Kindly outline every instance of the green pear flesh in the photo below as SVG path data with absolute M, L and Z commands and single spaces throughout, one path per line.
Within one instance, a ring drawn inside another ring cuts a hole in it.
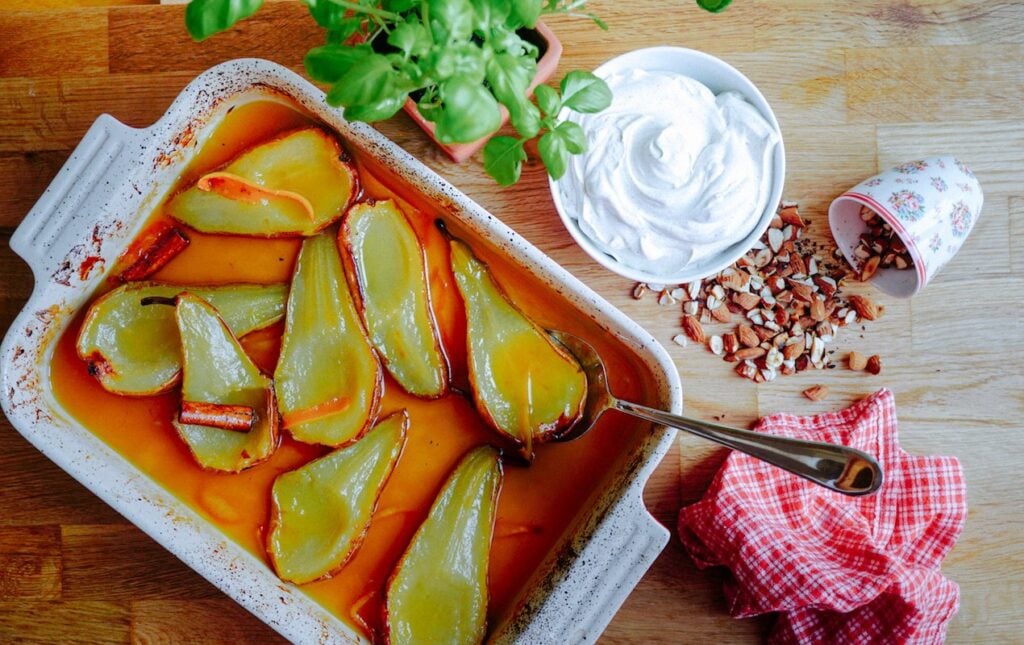
M 280 578 L 298 584 L 303 584 L 324 577 L 341 568 L 354 555 L 367 531 L 381 493 L 400 456 L 405 443 L 409 421 L 407 413 L 403 410 L 382 420 L 358 442 L 330 453 L 297 469 L 278 476 L 272 487 L 271 529 L 267 541 L 268 554 Z
M 448 369 L 431 308 L 424 252 L 415 233 L 404 214 L 391 199 L 381 202 L 355 204 L 347 213 L 341 230 L 340 241 L 345 246 L 354 266 L 361 299 L 361 310 L 370 338 L 388 370 L 401 387 L 414 396 L 431 399 L 439 397 L 447 391 Z
M 331 235 L 321 234 L 304 240 L 296 265 L 288 301 L 281 351 L 275 372 L 276 390 L 285 428 L 299 441 L 337 447 L 357 440 L 372 423 L 376 415 L 382 387 L 382 370 L 364 330 L 347 284 L 336 243 Z
M 419 643 L 478 643 L 483 641 L 486 628 L 488 566 L 502 476 L 502 469 L 498 452 L 491 446 L 481 446 L 470 451 L 455 468 L 433 504 L 426 519 L 417 531 L 388 581 L 385 612 L 387 641 L 396 644 Z
M 295 199 L 273 194 L 258 194 L 245 199 L 202 187 L 202 181 L 175 196 L 168 204 L 168 211 L 172 217 L 200 231 L 266 237 L 293 235 L 311 235 L 339 219 L 359 189 L 356 171 L 334 138 L 319 128 L 308 128 L 290 133 L 270 142 L 254 147 L 231 162 L 218 173 L 234 176 L 256 188 L 274 192 L 295 194 L 305 201 L 306 209 Z
M 151 297 L 173 298 L 186 290 L 206 300 L 215 307 L 234 335 L 238 337 L 273 324 L 284 316 L 287 287 L 283 285 L 230 285 L 214 287 L 199 287 L 139 282 L 122 285 L 96 300 L 89 308 L 76 342 L 76 351 L 106 390 L 123 395 L 143 396 L 156 394 L 169 390 L 178 382 L 181 372 L 181 348 L 174 308 L 162 305 L 141 305 L 142 300 Z
M 585 375 L 577 361 L 553 342 L 543 330 L 529 319 L 510 301 L 491 275 L 486 265 L 476 258 L 468 246 L 457 239 L 450 242 L 452 268 L 466 308 L 469 373 L 475 405 L 485 420 L 515 445 L 525 458 L 532 458 L 532 445 L 555 438 L 578 419 L 585 403 L 587 386 Z
M 266 460 L 277 448 L 277 414 L 271 381 L 255 366 L 214 308 L 195 294 L 183 293 L 178 296 L 174 311 L 181 341 L 183 364 L 182 400 L 186 401 L 250 407 L 256 411 L 256 418 L 249 432 L 239 432 L 211 426 L 184 424 L 176 420 L 172 423 L 199 464 L 207 469 L 225 472 L 238 472 Z

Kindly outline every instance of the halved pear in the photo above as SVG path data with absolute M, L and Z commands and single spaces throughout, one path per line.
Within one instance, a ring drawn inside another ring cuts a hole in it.
M 485 635 L 488 598 L 488 572 L 490 548 L 493 536 L 498 496 L 502 481 L 502 469 L 498 452 L 491 446 L 481 446 L 470 451 L 455 468 L 433 504 L 426 519 L 417 531 L 389 580 L 386 593 L 385 618 L 386 640 L 391 643 L 481 643 Z
M 516 446 L 526 459 L 532 458 L 533 444 L 553 439 L 563 430 L 571 426 L 580 416 L 586 399 L 587 385 L 585 375 L 575 358 L 554 343 L 542 329 L 528 318 L 510 301 L 482 262 L 475 257 L 469 247 L 458 239 L 450 242 L 452 269 L 466 309 L 469 373 L 475 405 L 483 418 Z
M 321 234 L 304 240 L 297 260 L 288 301 L 281 351 L 275 373 L 275 383 L 284 425 L 296 439 L 309 443 L 339 446 L 355 441 L 365 432 L 376 416 L 382 385 L 382 371 L 359 317 L 343 272 L 337 245 L 330 234 Z
M 166 306 L 140 304 L 143 299 L 151 297 L 173 298 L 186 290 L 207 301 L 215 307 L 234 335 L 240 337 L 251 331 L 268 326 L 284 317 L 287 287 L 283 285 L 254 285 L 244 284 L 213 287 L 200 287 L 140 282 L 122 285 L 99 298 L 89 307 L 76 342 L 77 355 L 89 363 L 89 370 L 108 391 L 124 395 L 152 395 L 169 390 L 177 383 L 181 372 L 181 349 L 174 308 Z
M 262 374 L 249 358 L 217 312 L 209 303 L 194 294 L 186 292 L 178 295 L 174 311 L 181 339 L 183 380 L 182 401 L 251 408 L 256 414 L 250 431 L 244 432 L 213 426 L 186 424 L 174 419 L 173 425 L 190 449 L 197 462 L 204 468 L 231 473 L 238 472 L 266 460 L 278 445 L 278 419 L 271 380 Z
M 220 170 L 202 177 L 196 184 L 173 197 L 166 208 L 172 217 L 200 231 L 267 237 L 290 235 L 311 235 L 338 220 L 358 191 L 357 173 L 335 138 L 319 128 L 305 128 L 257 146 L 244 153 Z
M 405 443 L 409 421 L 408 414 L 402 410 L 382 420 L 358 442 L 330 453 L 295 470 L 281 474 L 273 483 L 271 496 L 272 506 L 270 530 L 267 539 L 267 550 L 276 572 L 283 579 L 300 585 L 321 578 L 341 568 L 357 550 L 368 528 L 379 497 L 400 456 Z
M 371 340 L 381 357 L 385 366 L 401 387 L 411 394 L 424 398 L 437 398 L 446 392 L 448 385 L 448 367 L 430 305 L 425 254 L 409 221 L 392 199 L 373 203 L 360 203 L 351 207 L 344 219 L 339 238 L 352 260 L 361 297 L 362 313 Z

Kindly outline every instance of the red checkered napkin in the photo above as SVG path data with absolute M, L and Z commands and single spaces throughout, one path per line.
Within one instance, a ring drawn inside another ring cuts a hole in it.
M 740 453 L 731 453 L 702 500 L 680 511 L 679 537 L 699 567 L 725 566 L 732 572 L 724 588 L 734 617 L 747 617 L 768 612 L 781 612 L 770 639 L 774 643 L 821 642 L 854 643 L 935 643 L 943 641 L 948 623 L 959 607 L 959 587 L 940 573 L 939 566 L 962 531 L 966 515 L 966 494 L 962 470 L 956 457 L 912 457 L 898 446 L 894 396 L 884 389 L 844 410 L 812 417 L 778 414 L 763 418 L 756 428 L 759 432 L 840 443 L 856 447 L 876 456 L 884 469 L 884 485 L 875 495 L 852 498 L 826 489 Z

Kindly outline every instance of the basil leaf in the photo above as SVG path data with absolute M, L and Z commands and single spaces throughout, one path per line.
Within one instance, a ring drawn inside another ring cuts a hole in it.
M 521 175 L 522 164 L 526 159 L 526 154 L 523 148 L 523 142 L 512 137 L 506 136 L 499 136 L 491 139 L 484 148 L 484 167 L 486 172 L 502 186 L 508 186 L 516 183 Z
M 509 14 L 511 7 L 509 0 L 469 0 L 474 10 L 474 30 L 482 34 L 487 33 L 491 30 L 492 26 L 503 24 Z
M 343 116 L 350 121 L 374 122 L 392 118 L 404 104 L 406 96 L 398 96 L 386 97 L 373 103 L 354 105 L 344 108 Z
M 549 175 L 556 180 L 561 178 L 564 174 L 568 165 L 570 154 L 566 147 L 564 139 L 555 131 L 548 131 L 538 140 L 538 150 L 542 160 L 547 168 Z
M 201 41 L 216 33 L 229 29 L 239 21 L 252 15 L 261 7 L 263 0 L 192 0 L 186 8 L 185 19 L 187 29 L 192 38 L 197 41 Z
M 561 109 L 562 105 L 561 100 L 557 91 L 549 86 L 545 85 L 539 85 L 534 91 L 539 106 L 544 115 L 549 116 L 555 116 Z
M 518 58 L 506 53 L 496 55 L 488 62 L 486 70 L 486 80 L 496 99 L 508 109 L 513 125 L 520 135 L 529 138 L 535 137 L 540 128 L 540 113 L 527 96 L 529 85 L 536 72 L 536 62 L 529 58 Z
M 348 72 L 351 67 L 367 56 L 373 53 L 371 48 L 367 44 L 353 47 L 334 44 L 313 48 L 307 53 L 304 59 L 305 68 L 310 77 L 319 82 L 335 84 Z
M 473 26 L 474 12 L 469 0 L 427 0 L 430 19 L 430 28 L 435 42 L 440 43 L 463 40 L 468 40 L 472 34 Z
M 523 137 L 527 139 L 531 139 L 539 133 L 542 123 L 539 109 L 532 102 L 525 100 L 520 103 L 506 105 L 510 114 L 510 121 L 517 132 Z
M 334 44 L 343 44 L 357 32 L 361 31 L 363 25 L 362 21 L 354 18 L 350 18 L 340 23 L 338 29 L 331 29 L 327 31 L 326 39 L 327 43 Z
M 382 4 L 382 8 L 388 11 L 396 13 L 401 13 L 411 9 L 419 3 L 418 0 L 385 0 Z
M 510 29 L 507 25 L 503 24 L 493 26 L 490 32 L 491 37 L 489 43 L 495 52 L 507 53 L 517 57 L 528 57 L 535 60 L 539 58 L 539 50 L 535 45 L 527 41 L 518 35 L 514 29 Z
M 342 24 L 345 20 L 346 8 L 328 0 L 305 0 L 310 14 L 318 25 L 328 30 L 339 30 Z
M 568 152 L 572 154 L 579 154 L 585 151 L 587 147 L 587 141 L 585 133 L 582 127 L 577 123 L 570 121 L 563 121 L 556 126 L 553 131 L 563 142 Z
M 534 27 L 541 14 L 542 4 L 541 0 L 512 0 L 512 9 L 509 21 L 515 26 L 521 26 L 529 28 Z
M 730 6 L 731 0 L 697 0 L 698 7 L 699 6 L 707 11 L 714 13 L 718 13 Z
M 442 144 L 471 142 L 491 134 L 500 127 L 501 119 L 498 103 L 488 89 L 479 83 L 475 83 L 461 76 L 456 76 L 441 84 L 440 92 L 443 103 L 435 120 L 436 128 L 435 136 Z
M 369 53 L 355 63 L 340 77 L 327 95 L 327 102 L 332 105 L 345 107 L 345 116 L 353 120 L 380 120 L 395 114 L 409 92 L 399 86 L 399 76 L 385 56 L 374 53 Z
M 528 87 L 533 77 L 536 73 L 536 63 L 530 59 L 518 58 L 508 54 L 497 54 L 488 63 L 486 67 L 486 79 L 495 97 L 503 104 L 507 106 L 525 102 Z
M 421 56 L 429 51 L 431 44 L 430 36 L 426 28 L 417 21 L 408 21 L 396 26 L 388 36 L 387 43 L 402 51 L 406 57 Z
M 611 91 L 605 82 L 592 73 L 576 70 L 568 73 L 561 82 L 561 89 L 563 105 L 578 112 L 589 113 L 599 112 L 610 105 L 612 97 Z

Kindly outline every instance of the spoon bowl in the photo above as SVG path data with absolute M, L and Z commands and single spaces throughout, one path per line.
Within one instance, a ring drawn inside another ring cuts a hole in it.
M 587 397 L 581 417 L 567 432 L 558 437 L 556 441 L 569 441 L 580 437 L 590 430 L 604 412 L 614 410 L 656 423 L 688 432 L 765 461 L 834 491 L 853 496 L 874 493 L 882 484 L 883 472 L 876 459 L 864 452 L 847 446 L 770 435 L 739 429 L 673 414 L 616 398 L 611 392 L 603 362 L 596 350 L 582 339 L 563 331 L 547 330 L 550 336 L 577 359 L 585 373 L 587 381 Z

